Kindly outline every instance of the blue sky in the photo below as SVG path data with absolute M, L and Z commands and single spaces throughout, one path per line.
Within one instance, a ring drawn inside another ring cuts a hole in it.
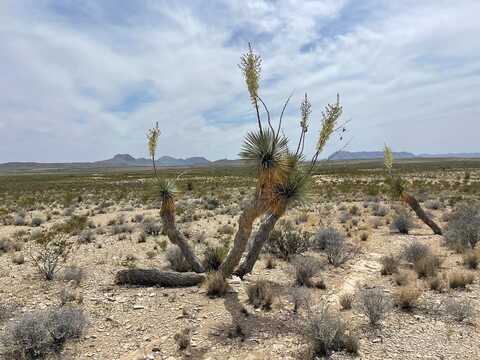
M 313 149 L 319 127 L 321 110 L 340 93 L 345 119 L 352 119 L 348 127 L 350 142 L 348 150 L 379 150 L 386 141 L 395 149 L 416 152 L 479 152 L 480 118 L 480 2 L 476 0 L 401 0 L 329 0 L 305 1 L 245 0 L 241 1 L 67 0 L 5 0 L 0 2 L 0 161 L 87 161 L 107 158 L 116 153 L 129 153 L 137 157 L 146 156 L 145 133 L 157 120 L 162 131 L 158 154 L 180 157 L 203 156 L 212 159 L 237 157 L 243 136 L 256 125 L 254 115 L 237 63 L 249 40 L 263 58 L 263 73 L 260 93 L 276 116 L 281 109 L 282 102 L 293 91 L 285 122 L 285 132 L 295 140 L 299 119 L 298 110 L 304 91 L 308 93 L 314 107 L 307 149 Z M 324 155 L 342 147 L 334 138 Z

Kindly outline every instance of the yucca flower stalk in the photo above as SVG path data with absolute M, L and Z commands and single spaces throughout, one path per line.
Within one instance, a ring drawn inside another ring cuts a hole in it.
M 158 122 L 157 122 L 155 127 L 148 130 L 147 136 L 148 144 L 148 148 L 149 154 L 152 160 L 154 175 L 157 176 L 157 173 L 155 161 L 155 157 L 158 141 L 159 136 L 161 132 L 158 126 Z

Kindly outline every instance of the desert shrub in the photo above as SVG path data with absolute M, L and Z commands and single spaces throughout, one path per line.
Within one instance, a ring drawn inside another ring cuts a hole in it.
M 344 236 L 334 236 L 328 238 L 325 247 L 325 253 L 327 257 L 328 262 L 333 266 L 338 267 L 342 265 L 346 262 L 354 257 L 356 253 L 356 249 L 347 244 Z
M 444 305 L 446 313 L 457 321 L 462 322 L 464 321 L 469 323 L 473 323 L 476 317 L 475 308 L 472 303 L 469 299 L 462 300 L 458 300 L 450 298 L 445 301 Z
M 438 275 L 437 275 L 428 279 L 428 285 L 431 290 L 440 292 L 444 291 L 445 287 L 445 283 L 443 279 Z
M 12 257 L 12 262 L 17 265 L 19 265 L 24 264 L 25 260 L 24 255 L 21 253 L 14 253 Z
M 293 265 L 296 285 L 310 287 L 314 286 L 312 278 L 318 274 L 320 270 L 320 265 L 317 260 L 311 257 L 303 256 L 298 256 L 293 260 Z
M 370 220 L 370 222 L 371 226 L 375 229 L 377 229 L 383 225 L 383 221 L 379 218 L 374 218 Z
M 145 243 L 146 241 L 146 234 L 143 230 L 139 232 L 137 236 L 137 242 L 140 243 Z
M 83 230 L 78 237 L 78 242 L 82 244 L 89 243 L 93 242 L 95 239 L 95 232 L 89 229 L 85 229 L 87 230 Z
M 323 251 L 326 247 L 329 242 L 339 242 L 344 239 L 344 235 L 336 229 L 332 227 L 329 227 L 320 229 L 311 239 L 311 244 L 312 248 Z
M 218 231 L 221 234 L 225 235 L 229 235 L 234 234 L 235 230 L 235 229 L 232 225 L 226 224 L 225 224 L 219 228 Z
M 359 305 L 364 314 L 368 317 L 370 325 L 377 326 L 379 323 L 385 316 L 391 305 L 390 301 L 382 289 L 378 288 L 369 288 L 360 290 L 357 297 L 359 301 Z
M 398 272 L 399 260 L 398 256 L 392 255 L 386 255 L 382 257 L 380 261 L 382 265 L 381 272 L 382 275 L 391 275 Z
M 26 224 L 25 215 L 24 213 L 16 213 L 14 216 L 13 220 L 13 224 L 16 226 L 23 226 Z
M 372 213 L 374 216 L 383 217 L 387 215 L 388 213 L 388 208 L 387 208 L 379 203 L 373 203 L 371 207 L 372 211 Z
M 217 208 L 220 204 L 220 203 L 217 199 L 213 198 L 210 198 L 206 200 L 205 207 L 208 210 L 213 210 Z
M 427 209 L 434 210 L 438 210 L 442 208 L 443 207 L 441 202 L 437 199 L 433 199 L 425 202 L 425 206 Z
M 77 266 L 72 265 L 64 268 L 62 278 L 65 281 L 69 282 L 73 281 L 77 286 L 83 281 L 85 277 L 85 273 L 83 269 Z
M 113 225 L 111 230 L 112 234 L 113 235 L 117 235 L 121 234 L 132 233 L 133 231 L 133 230 L 130 225 L 126 224 L 117 224 Z
M 166 258 L 169 262 L 172 269 L 179 272 L 187 272 L 192 271 L 192 268 L 183 255 L 181 249 L 176 245 L 171 245 L 167 248 L 166 257 Z
M 31 226 L 33 227 L 37 227 L 43 224 L 44 222 L 44 220 L 40 217 L 36 216 L 32 218 L 31 222 Z
M 81 310 L 65 308 L 35 312 L 25 314 L 9 323 L 2 337 L 1 341 L 3 345 L 5 359 L 12 360 L 17 360 L 22 359 L 29 360 L 46 358 L 50 354 L 60 352 L 64 344 L 67 340 L 80 337 L 86 325 L 86 318 Z
M 151 218 L 145 218 L 145 219 L 142 225 L 143 227 L 144 232 L 148 235 L 154 236 L 158 236 L 161 232 L 162 228 L 160 223 L 156 222 L 155 219 Z
M 349 214 L 353 216 L 356 216 L 360 214 L 360 210 L 358 206 L 356 205 L 352 205 L 349 209 Z
M 142 223 L 144 219 L 144 215 L 142 214 L 135 214 L 132 220 L 134 221 L 132 222 L 138 223 Z
M 367 232 L 362 232 L 360 235 L 360 240 L 363 241 L 367 241 L 369 236 L 369 233 Z
M 347 310 L 351 309 L 354 301 L 355 297 L 353 293 L 344 293 L 339 296 L 339 303 L 341 307 L 342 310 Z
M 73 215 L 68 220 L 63 223 L 56 225 L 55 226 L 55 230 L 63 233 L 73 235 L 77 235 L 87 226 L 88 218 L 87 216 L 83 216 Z
M 226 280 L 221 272 L 209 272 L 205 280 L 205 286 L 207 291 L 207 295 L 211 297 L 221 297 L 227 293 L 229 286 Z
M 342 212 L 339 217 L 339 222 L 343 224 L 347 223 L 348 221 L 352 219 L 352 215 L 350 213 L 346 212 Z
M 4 253 L 9 252 L 14 249 L 14 244 L 10 239 L 6 238 L 2 238 L 1 240 L 0 238 L 0 254 Z
M 273 230 L 270 234 L 269 239 L 266 245 L 266 251 L 284 260 L 288 260 L 308 250 L 308 235 L 305 233 L 301 234 L 293 229 L 289 227 L 281 230 Z
M 322 304 L 317 312 L 309 314 L 306 326 L 306 334 L 310 344 L 312 355 L 311 353 L 312 358 L 318 356 L 329 356 L 332 352 L 337 351 L 345 350 L 356 353 L 359 350 L 358 341 L 350 335 L 347 335 L 346 326 L 345 324 L 338 314 L 331 311 L 327 305 Z
M 407 245 L 403 252 L 403 257 L 409 262 L 414 264 L 418 262 L 419 260 L 423 258 L 431 255 L 431 250 L 429 246 L 425 244 L 420 243 L 416 241 L 413 241 Z
M 219 269 L 228 252 L 228 248 L 224 246 L 217 246 L 215 247 L 211 246 L 207 246 L 204 251 L 203 264 L 207 272 L 208 271 L 215 271 Z
M 434 255 L 428 255 L 421 258 L 416 262 L 414 264 L 414 268 L 419 278 L 431 277 L 435 276 L 440 266 L 441 262 L 439 257 Z
M 396 305 L 402 309 L 409 310 L 413 308 L 416 304 L 421 294 L 421 292 L 418 288 L 414 287 L 400 287 L 394 295 L 394 300 Z
M 408 234 L 411 229 L 413 228 L 414 224 L 414 223 L 411 217 L 408 212 L 404 211 L 399 211 L 394 217 L 392 223 L 392 228 L 396 230 L 401 234 Z
M 174 339 L 180 351 L 181 350 L 185 350 L 190 349 L 191 345 L 191 341 L 192 329 L 189 327 L 185 327 L 174 335 Z
M 462 271 L 455 271 L 450 273 L 448 278 L 449 286 L 452 289 L 465 289 L 467 285 L 473 284 L 474 280 L 474 276 L 473 274 Z
M 247 286 L 246 291 L 248 298 L 249 303 L 255 306 L 253 307 L 266 309 L 270 310 L 274 300 L 274 293 L 272 285 L 269 281 L 263 280 L 257 280 Z
M 66 242 L 65 237 L 57 233 L 45 233 L 37 242 L 39 246 L 36 252 L 31 251 L 31 258 L 38 272 L 47 280 L 53 280 L 56 273 L 61 267 L 66 260 L 71 246 Z
M 398 272 L 394 274 L 394 279 L 395 283 L 399 286 L 403 286 L 407 285 L 410 281 L 410 276 L 409 272 L 405 271 L 398 271 Z
M 463 256 L 463 262 L 464 266 L 470 269 L 477 269 L 480 261 L 480 255 L 478 251 L 468 250 Z
M 456 206 L 456 210 L 452 213 L 448 222 L 448 228 L 444 236 L 447 246 L 456 250 L 460 250 L 466 248 L 474 248 L 477 243 L 480 239 L 480 207 L 479 203 L 462 203 Z
M 310 290 L 305 288 L 306 287 L 294 287 L 290 288 L 288 293 L 290 299 L 294 306 L 293 312 L 297 313 L 302 307 L 309 308 L 312 301 L 312 296 Z

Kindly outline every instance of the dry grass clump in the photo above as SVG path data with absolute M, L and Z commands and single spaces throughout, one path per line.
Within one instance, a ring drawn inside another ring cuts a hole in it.
M 401 270 L 394 274 L 394 282 L 399 286 L 404 286 L 410 283 L 411 277 L 410 272 Z
M 64 281 L 76 283 L 74 284 L 78 286 L 83 281 L 85 277 L 85 273 L 83 269 L 77 266 L 71 265 L 73 266 L 68 266 L 64 268 L 62 277 Z
M 313 287 L 314 283 L 311 278 L 315 277 L 320 271 L 320 266 L 319 262 L 315 259 L 311 257 L 305 256 L 298 256 L 293 260 L 293 265 L 295 277 L 295 281 L 296 285 L 300 286 Z
M 448 279 L 448 283 L 450 288 L 453 289 L 465 289 L 467 285 L 473 284 L 474 280 L 474 274 L 463 271 L 454 271 L 449 274 Z
M 277 266 L 275 258 L 271 255 L 267 254 L 264 258 L 265 268 L 268 269 L 273 269 Z
M 430 289 L 434 291 L 443 292 L 445 289 L 446 285 L 444 280 L 438 275 L 437 275 L 428 279 L 428 285 Z
M 221 297 L 227 293 L 229 286 L 226 280 L 221 272 L 211 272 L 208 273 L 204 283 L 207 290 L 207 295 L 211 297 Z
M 207 272 L 208 271 L 217 271 L 225 258 L 228 252 L 228 248 L 224 246 L 218 246 L 214 247 L 210 246 L 207 246 L 204 251 L 203 264 Z
M 345 350 L 350 353 L 357 354 L 359 350 L 359 344 L 358 340 L 355 336 L 348 334 L 346 325 L 338 314 L 331 311 L 327 305 L 322 304 L 319 309 L 314 313 L 310 313 L 306 324 L 305 332 L 310 344 L 310 353 L 307 358 L 313 359 L 319 356 L 324 357 L 328 357 L 332 352 Z
M 181 350 L 189 350 L 191 347 L 191 341 L 192 331 L 191 327 L 185 327 L 174 335 L 174 339 L 180 351 Z
M 394 274 L 398 272 L 399 261 L 399 257 L 392 254 L 388 255 L 386 255 L 382 257 L 380 261 L 382 265 L 381 272 L 382 275 L 390 275 Z
M 246 291 L 248 298 L 249 303 L 258 308 L 262 308 L 267 310 L 271 309 L 275 297 L 272 285 L 269 281 L 263 280 L 257 280 L 247 286 Z
M 421 258 L 414 264 L 414 268 L 419 278 L 432 277 L 436 275 L 441 264 L 441 261 L 439 257 L 434 255 L 428 255 L 422 258 Z
M 469 299 L 462 300 L 450 299 L 445 300 L 445 311 L 449 316 L 453 317 L 456 321 L 461 322 L 474 323 L 476 316 L 475 307 Z
M 342 310 L 347 310 L 351 309 L 354 302 L 355 297 L 353 293 L 344 293 L 339 296 L 339 303 Z
M 401 234 L 408 234 L 413 227 L 414 227 L 414 223 L 409 213 L 405 211 L 399 211 L 394 217 L 391 225 L 393 229 L 398 231 Z
M 409 262 L 414 264 L 416 263 L 421 259 L 427 256 L 431 256 L 431 250 L 429 246 L 425 244 L 420 243 L 416 241 L 412 241 L 411 243 L 407 245 L 403 252 L 403 257 Z
M 384 317 L 391 306 L 390 299 L 386 295 L 382 289 L 378 288 L 369 288 L 365 289 L 361 289 L 358 294 L 357 298 L 359 301 L 359 305 L 364 314 L 368 317 L 370 325 L 377 326 Z
M 406 287 L 402 287 L 395 293 L 394 298 L 395 304 L 402 309 L 406 310 L 410 310 L 415 307 L 418 300 L 421 295 L 421 291 L 417 288 L 412 286 L 408 286 Z
M 293 312 L 297 313 L 302 307 L 309 308 L 312 301 L 312 295 L 310 290 L 304 287 L 293 287 L 289 289 L 289 295 L 290 299 L 294 306 Z

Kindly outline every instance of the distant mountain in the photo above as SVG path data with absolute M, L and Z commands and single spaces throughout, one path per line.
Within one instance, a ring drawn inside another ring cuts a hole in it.
M 341 151 L 337 151 L 330 156 L 327 160 L 360 160 L 379 159 L 384 157 L 383 151 L 365 151 L 357 152 Z M 417 157 L 412 153 L 406 152 L 394 152 L 393 155 L 395 159 L 404 159 L 413 158 Z
M 122 167 L 127 166 L 148 166 L 152 163 L 151 160 L 144 158 L 135 158 L 128 154 L 116 154 L 113 158 L 92 163 L 93 165 Z M 163 156 L 158 159 L 154 162 L 159 166 L 192 166 L 207 165 L 211 163 L 210 161 L 203 157 L 191 157 L 184 159 L 175 158 L 170 156 Z
M 363 151 L 357 152 L 341 151 L 337 151 L 330 156 L 327 160 L 368 160 L 379 159 L 383 158 L 383 151 Z M 395 159 L 401 159 L 424 158 L 480 158 L 480 153 L 456 153 L 434 154 L 422 154 L 416 155 L 412 153 L 408 152 L 394 152 L 393 155 Z

